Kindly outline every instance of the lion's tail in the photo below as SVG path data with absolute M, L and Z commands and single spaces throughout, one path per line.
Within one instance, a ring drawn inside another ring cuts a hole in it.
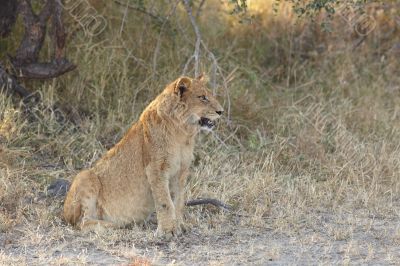
M 76 194 L 75 187 L 72 185 L 68 193 L 64 203 L 64 209 L 63 214 L 65 221 L 73 225 L 77 224 L 81 218 L 81 201 L 76 199 Z

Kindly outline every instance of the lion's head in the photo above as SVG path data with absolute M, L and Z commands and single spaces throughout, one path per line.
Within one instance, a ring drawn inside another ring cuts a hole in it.
M 181 77 L 169 85 L 164 92 L 164 96 L 166 96 L 175 103 L 173 108 L 168 113 L 173 117 L 178 119 L 186 124 L 197 127 L 204 130 L 211 131 L 215 125 L 215 120 L 219 118 L 223 113 L 223 108 L 206 86 L 206 81 L 204 77 L 201 77 L 194 79 L 187 77 Z

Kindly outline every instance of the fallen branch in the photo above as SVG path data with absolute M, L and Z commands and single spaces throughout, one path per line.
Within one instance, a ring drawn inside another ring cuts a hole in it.
M 232 207 L 216 199 L 206 198 L 204 199 L 199 199 L 189 200 L 184 204 L 187 206 L 192 206 L 210 204 L 214 206 L 217 207 L 230 211 L 232 210 Z
M 236 217 L 251 217 L 250 215 L 233 212 L 233 210 L 232 206 L 226 204 L 216 199 L 207 198 L 205 199 L 201 199 L 189 200 L 184 204 L 187 206 L 192 206 L 201 205 L 210 204 L 216 207 L 218 207 L 230 212 L 230 215 L 232 215 Z

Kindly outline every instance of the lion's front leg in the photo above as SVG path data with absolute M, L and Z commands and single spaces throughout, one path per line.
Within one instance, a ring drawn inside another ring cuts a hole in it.
M 178 229 L 175 210 L 175 207 L 171 198 L 169 187 L 169 178 L 166 174 L 161 172 L 157 166 L 151 165 L 146 168 L 146 172 L 150 185 L 152 191 L 152 195 L 154 200 L 157 217 L 158 226 L 157 231 L 157 235 L 164 236 L 169 239 L 173 236 L 178 234 Z
M 188 231 L 188 226 L 184 223 L 183 212 L 184 214 L 185 199 L 184 194 L 185 196 L 185 188 L 187 177 L 189 173 L 189 169 L 185 168 L 187 169 L 182 170 L 176 181 L 176 184 L 174 193 L 174 197 L 175 211 L 177 222 L 179 229 L 183 231 L 184 232 Z

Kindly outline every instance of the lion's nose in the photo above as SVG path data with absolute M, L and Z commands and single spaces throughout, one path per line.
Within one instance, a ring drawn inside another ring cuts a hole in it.
M 219 115 L 222 115 L 223 113 L 223 111 L 217 111 L 215 112 Z

